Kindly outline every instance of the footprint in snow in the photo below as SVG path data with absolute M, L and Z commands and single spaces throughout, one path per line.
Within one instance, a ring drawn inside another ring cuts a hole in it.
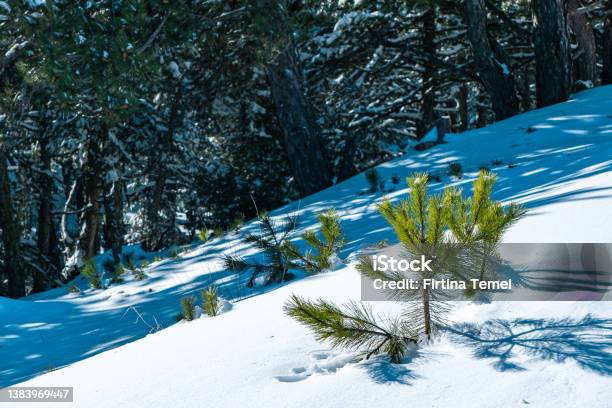
M 314 374 L 319 374 L 324 375 L 334 373 L 349 363 L 355 361 L 356 355 L 352 353 L 336 353 L 326 350 L 310 352 L 309 355 L 310 363 L 306 366 L 300 366 L 292 368 L 292 374 L 275 376 L 276 379 L 281 382 L 296 382 L 304 380 Z

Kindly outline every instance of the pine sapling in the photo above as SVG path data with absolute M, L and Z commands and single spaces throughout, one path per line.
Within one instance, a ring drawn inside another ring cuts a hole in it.
M 125 273 L 125 269 L 122 264 L 118 263 L 119 264 L 116 264 L 111 275 L 111 283 L 119 283 L 123 282 L 123 276 Z
M 81 292 L 80 288 L 75 284 L 74 283 L 70 285 L 69 290 L 68 288 L 69 293 L 74 294 L 80 294 Z
M 387 199 L 378 205 L 378 209 L 385 219 L 393 228 L 399 241 L 408 255 L 413 256 L 423 255 L 428 259 L 434 259 L 440 256 L 447 242 L 444 232 L 446 216 L 448 209 L 448 199 L 438 195 L 429 196 L 427 185 L 429 180 L 427 174 L 416 174 L 407 180 L 410 191 L 409 198 L 394 204 Z M 443 316 L 447 308 L 437 294 L 431 288 L 421 284 L 419 291 L 407 291 L 401 296 L 408 296 L 408 307 L 405 315 L 410 317 L 412 327 L 422 333 L 429 338 L 435 329 L 443 323 Z M 364 256 L 358 266 L 358 270 L 364 275 L 371 278 L 381 277 L 382 272 L 374 270 L 372 261 Z M 421 281 L 432 278 L 444 271 L 433 267 L 434 272 L 423 270 L 418 277 Z M 393 276 L 385 275 L 383 279 L 392 280 Z
M 90 258 L 85 261 L 84 265 L 81 270 L 81 274 L 87 279 L 90 285 L 94 289 L 102 289 L 102 279 L 101 275 L 98 271 L 94 258 Z
M 321 226 L 321 238 L 314 231 L 310 230 L 306 232 L 301 236 L 311 248 L 304 254 L 292 243 L 289 240 L 283 248 L 291 257 L 302 261 L 304 269 L 310 273 L 317 273 L 331 268 L 333 260 L 345 243 L 344 235 L 341 227 L 339 215 L 332 209 L 317 216 Z
M 458 243 L 469 245 L 473 250 L 474 256 L 481 257 L 480 262 L 478 279 L 484 279 L 487 271 L 487 262 L 493 255 L 505 231 L 525 214 L 525 209 L 517 203 L 511 203 L 505 208 L 498 202 L 492 200 L 491 196 L 496 179 L 495 175 L 483 169 L 473 184 L 473 197 L 464 198 L 460 189 L 454 188 L 447 188 L 446 192 L 450 203 L 450 210 L 447 214 L 447 220 L 448 226 Z
M 208 241 L 210 233 L 208 230 L 208 229 L 205 228 L 198 231 L 198 236 L 199 240 L 203 243 L 205 243 Z
M 217 289 L 213 284 L 207 289 L 201 291 L 202 302 L 202 306 L 205 313 L 209 316 L 217 316 L 221 311 L 221 302 L 219 298 Z
M 289 270 L 300 267 L 295 256 L 285 249 L 287 245 L 289 236 L 297 226 L 297 218 L 293 216 L 287 216 L 283 219 L 279 220 L 274 220 L 267 214 L 262 214 L 259 218 L 259 233 L 254 234 L 250 233 L 244 236 L 244 241 L 261 250 L 263 255 L 263 261 L 248 261 L 240 257 L 227 255 L 224 258 L 226 268 L 239 273 L 251 270 L 251 275 L 247 282 L 247 286 L 253 286 L 256 278 L 262 274 L 265 280 L 265 284 L 284 281 L 290 277 Z
M 136 268 L 132 269 L 132 274 L 135 280 L 141 281 L 142 280 L 146 279 L 147 276 L 144 271 L 143 267 L 134 267 Z
M 463 175 L 463 172 L 461 163 L 457 162 L 452 162 L 448 164 L 449 173 L 450 175 L 455 177 L 459 179 L 461 179 Z
M 195 316 L 195 298 L 191 296 L 189 297 L 185 297 L 181 299 L 181 308 L 182 316 L 186 321 L 190 321 L 194 320 Z
M 243 226 L 245 221 L 245 217 L 244 214 L 239 214 L 232 222 L 229 227 L 231 231 L 238 232 L 239 232 L 242 227 Z

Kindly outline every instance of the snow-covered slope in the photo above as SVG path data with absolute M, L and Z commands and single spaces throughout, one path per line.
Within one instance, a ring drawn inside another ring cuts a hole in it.
M 77 407 L 299 407 L 322 406 L 513 407 L 530 405 L 540 407 L 609 406 L 612 371 L 612 311 L 608 302 L 499 302 L 488 304 L 457 303 L 450 318 L 457 324 L 483 323 L 500 334 L 495 342 L 480 342 L 465 336 L 447 334 L 396 366 L 379 357 L 357 363 L 350 352 L 332 350 L 314 340 L 309 331 L 284 315 L 281 307 L 291 293 L 341 302 L 360 297 L 360 280 L 353 263 L 329 273 L 298 279 L 281 286 L 246 290 L 239 278 L 224 271 L 220 256 L 225 252 L 257 255 L 241 245 L 238 234 L 231 234 L 182 254 L 179 258 L 155 263 L 147 269 L 148 278 L 74 296 L 61 288 L 18 301 L 0 298 L 0 386 L 15 384 L 52 369 L 19 385 L 74 386 Z M 440 174 L 441 182 L 432 184 L 434 190 L 453 183 L 469 189 L 473 178 L 484 165 L 499 175 L 495 199 L 524 203 L 529 213 L 505 235 L 505 242 L 612 242 L 612 87 L 601 87 L 577 95 L 568 102 L 515 117 L 486 128 L 449 136 L 447 142 L 424 152 L 412 151 L 377 168 L 385 179 L 421 171 Z M 361 248 L 385 238 L 394 241 L 393 234 L 374 207 L 384 194 L 359 194 L 367 189 L 364 177 L 360 175 L 273 213 L 300 213 L 302 228 L 314 227 L 316 213 L 333 206 L 340 212 L 348 243 L 340 256 L 352 260 Z M 214 281 L 224 297 L 234 300 L 233 309 L 221 316 L 172 325 L 181 297 L 196 292 Z M 447 175 L 448 162 L 461 162 L 465 177 L 459 181 Z M 398 307 L 396 303 L 375 303 L 376 311 L 391 312 Z M 403 183 L 386 196 L 401 197 L 407 193 Z M 168 328 L 147 335 L 157 323 Z

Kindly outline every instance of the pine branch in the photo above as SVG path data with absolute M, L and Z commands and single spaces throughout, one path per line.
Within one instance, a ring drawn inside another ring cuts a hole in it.
M 380 324 L 370 308 L 353 302 L 346 305 L 344 310 L 332 303 L 321 299 L 315 302 L 305 300 L 294 294 L 284 306 L 285 313 L 312 330 L 319 341 L 329 341 L 333 347 L 343 347 L 360 350 L 366 354 L 366 359 L 381 351 L 390 356 L 393 362 L 399 362 L 405 354 L 410 343 L 416 343 L 416 339 L 407 335 L 400 324 L 393 324 L 389 327 L 384 327 Z

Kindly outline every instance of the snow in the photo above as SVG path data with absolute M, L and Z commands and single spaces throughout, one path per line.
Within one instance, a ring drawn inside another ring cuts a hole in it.
M 332 271 L 271 287 L 244 288 L 239 278 L 223 269 L 222 252 L 257 257 L 256 251 L 241 244 L 235 232 L 184 251 L 176 258 L 153 263 L 145 270 L 148 278 L 140 282 L 127 277 L 125 283 L 99 291 L 87 289 L 80 295 L 68 294 L 64 287 L 19 300 L 0 299 L 0 386 L 74 386 L 76 402 L 62 406 L 88 407 L 308 407 L 315 406 L 334 407 L 411 406 L 420 407 L 548 407 L 609 406 L 610 394 L 612 312 L 607 302 L 456 302 L 449 319 L 465 331 L 449 332 L 412 351 L 402 364 L 390 365 L 383 356 L 360 362 L 352 351 L 330 349 L 328 344 L 318 343 L 307 329 L 283 314 L 282 306 L 293 292 L 310 299 L 323 298 L 340 303 L 360 297 L 360 278 L 353 266 L 361 248 L 384 239 L 396 241 L 391 230 L 374 208 L 384 194 L 359 195 L 368 186 L 363 175 L 359 175 L 278 210 L 271 214 L 299 213 L 302 229 L 314 228 L 318 212 L 333 206 L 340 212 L 348 243 L 339 255 L 345 262 Z M 452 183 L 468 190 L 480 167 L 487 166 L 499 176 L 493 198 L 506 202 L 517 201 L 527 206 L 528 214 L 507 232 L 504 242 L 612 242 L 612 86 L 589 89 L 576 95 L 568 102 L 517 116 L 485 128 L 446 136 L 447 142 L 424 151 L 413 151 L 377 167 L 381 178 L 390 179 L 394 174 L 402 179 L 417 170 L 440 174 L 443 182 L 431 184 L 434 191 Z M 181 296 L 194 295 L 212 283 L 233 306 L 220 316 L 173 324 Z M 402 306 L 393 302 L 374 302 L 373 307 L 382 314 L 395 314 Z M 461 162 L 465 178 L 456 179 L 446 175 L 449 162 Z M 403 183 L 385 195 L 394 200 L 403 197 L 407 191 Z M 485 338 L 492 333 L 502 337 L 492 343 Z M 133 247 L 135 256 L 150 256 Z M 166 329 L 154 331 L 156 321 Z M 137 318 L 134 307 L 148 324 Z M 21 402 L 20 407 L 40 406 Z

